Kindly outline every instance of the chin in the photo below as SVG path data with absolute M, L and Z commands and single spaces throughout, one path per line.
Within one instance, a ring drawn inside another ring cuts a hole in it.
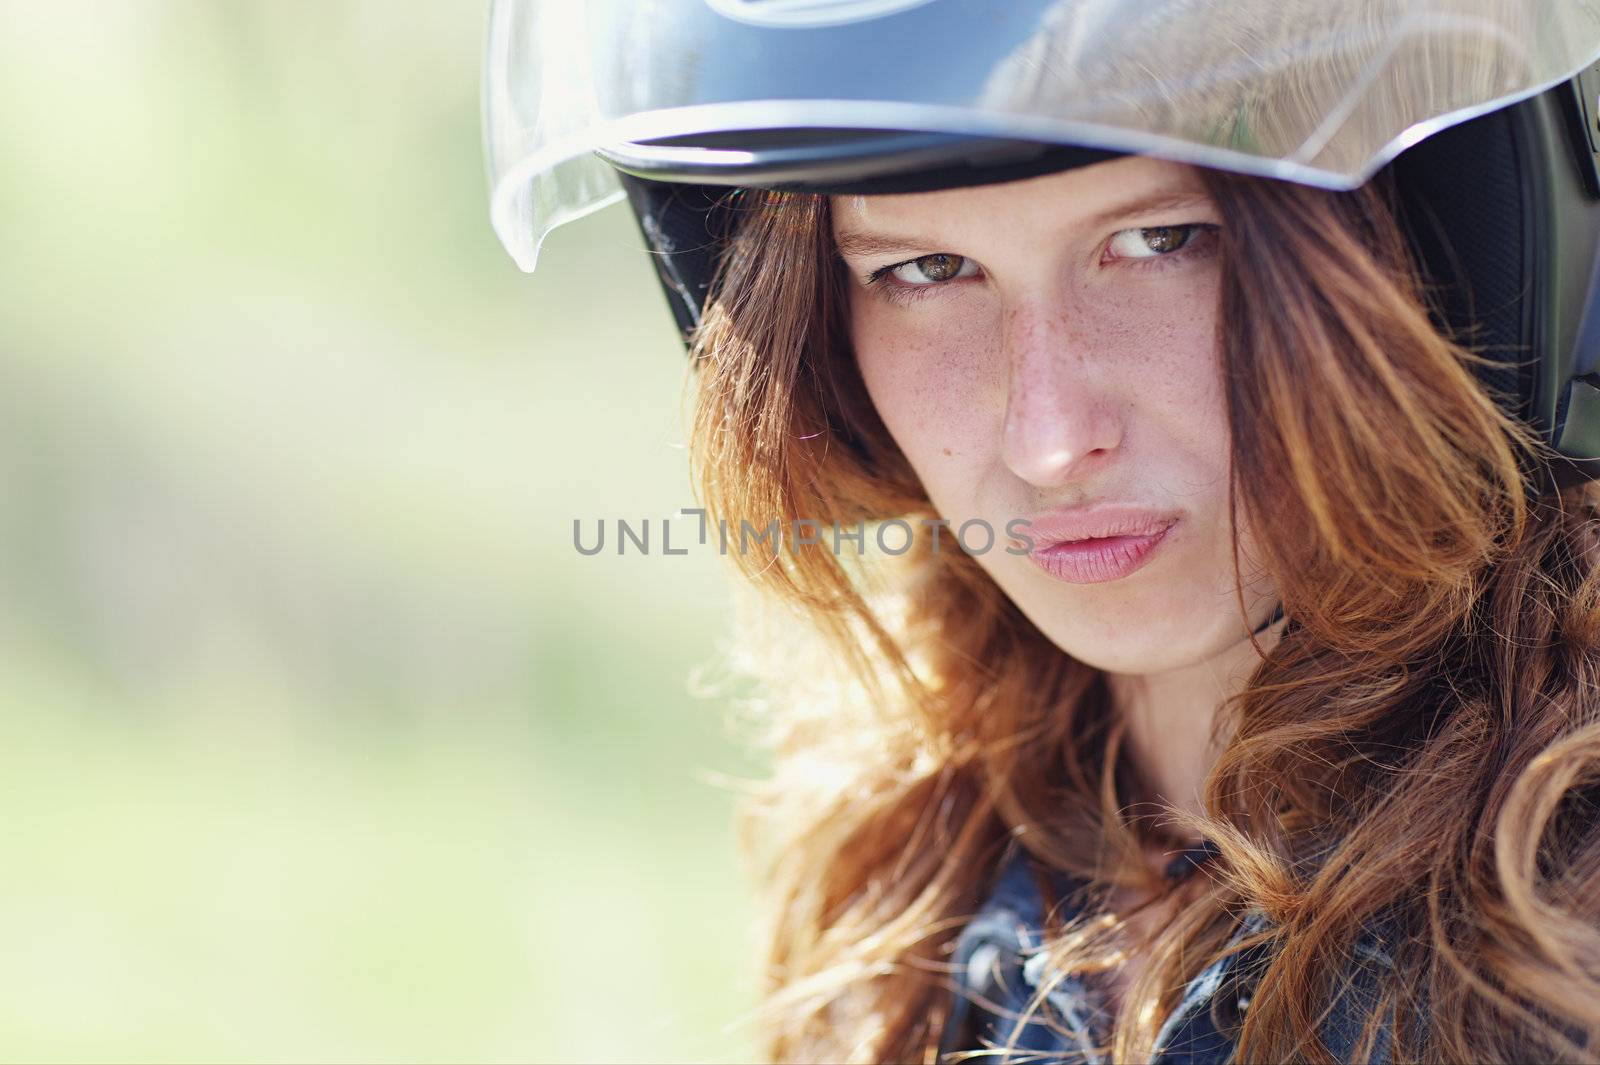
M 1231 570 L 1216 566 L 1213 580 L 1191 573 L 1178 578 L 1146 571 L 1127 580 L 1079 589 L 1042 576 L 1025 563 L 991 569 L 991 575 L 1016 605 L 1054 646 L 1085 665 L 1105 672 L 1131 675 L 1159 673 L 1193 666 L 1219 655 L 1246 639 L 1249 629 L 1239 611 Z M 1244 595 L 1256 613 L 1267 596 L 1262 589 L 1251 588 Z
M 1138 615 L 1083 624 L 1083 617 L 1064 618 L 1059 615 L 1033 620 L 1047 638 L 1065 653 L 1088 666 L 1109 673 L 1135 675 L 1161 673 L 1197 665 L 1225 651 L 1245 637 L 1246 631 L 1231 600 L 1225 613 L 1174 610 L 1142 612 Z
M 1140 639 L 1124 641 L 1097 641 L 1087 642 L 1070 638 L 1060 639 L 1047 632 L 1047 637 L 1066 654 L 1090 667 L 1107 673 L 1129 675 L 1147 675 L 1163 673 L 1195 665 L 1218 653 L 1219 648 L 1203 645 L 1183 646 Z

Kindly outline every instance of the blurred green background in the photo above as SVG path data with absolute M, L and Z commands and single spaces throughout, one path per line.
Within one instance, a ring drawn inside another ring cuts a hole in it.
M 553 234 L 533 279 L 517 272 L 489 232 L 476 97 L 486 4 L 360 0 L 96 0 L 92 3 L 0 2 L 0 631 L 0 1058 L 45 1061 L 736 1061 L 749 1059 L 757 958 L 731 824 L 735 793 L 715 777 L 758 772 L 723 727 L 728 702 L 691 693 L 725 636 L 728 576 L 716 554 L 580 557 L 572 546 L 572 519 L 661 519 L 691 504 L 680 405 L 683 357 L 627 209 L 618 206 Z

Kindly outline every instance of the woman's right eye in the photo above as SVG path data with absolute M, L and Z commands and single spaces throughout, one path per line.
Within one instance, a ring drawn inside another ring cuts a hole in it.
M 911 286 L 926 286 L 940 283 L 976 273 L 976 264 L 966 257 L 942 253 L 938 253 L 917 258 L 890 268 L 886 271 L 899 283 Z

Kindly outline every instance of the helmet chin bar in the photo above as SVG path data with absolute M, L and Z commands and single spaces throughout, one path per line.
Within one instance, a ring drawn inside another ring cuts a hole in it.
M 1493 361 L 1479 376 L 1508 409 L 1534 426 L 1563 459 L 1549 472 L 1561 484 L 1600 478 L 1600 64 L 1543 93 L 1434 133 L 1388 164 L 1395 183 L 1400 219 L 1426 280 L 1438 295 L 1435 323 Z M 734 132 L 614 147 L 600 154 L 617 168 L 686 345 L 697 325 L 732 217 L 727 198 L 738 187 L 859 195 L 920 191 L 1013 180 L 1116 158 L 1120 153 L 1067 145 L 911 131 L 795 129 Z

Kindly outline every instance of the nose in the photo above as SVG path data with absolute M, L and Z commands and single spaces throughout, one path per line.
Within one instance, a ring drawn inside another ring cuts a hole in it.
M 1040 488 L 1061 486 L 1090 472 L 1121 444 L 1124 425 L 1103 359 L 1096 359 L 1090 338 L 1071 328 L 1071 315 L 1057 306 L 1015 307 L 1008 311 L 1003 342 L 1009 375 L 1001 458 L 1016 475 Z

